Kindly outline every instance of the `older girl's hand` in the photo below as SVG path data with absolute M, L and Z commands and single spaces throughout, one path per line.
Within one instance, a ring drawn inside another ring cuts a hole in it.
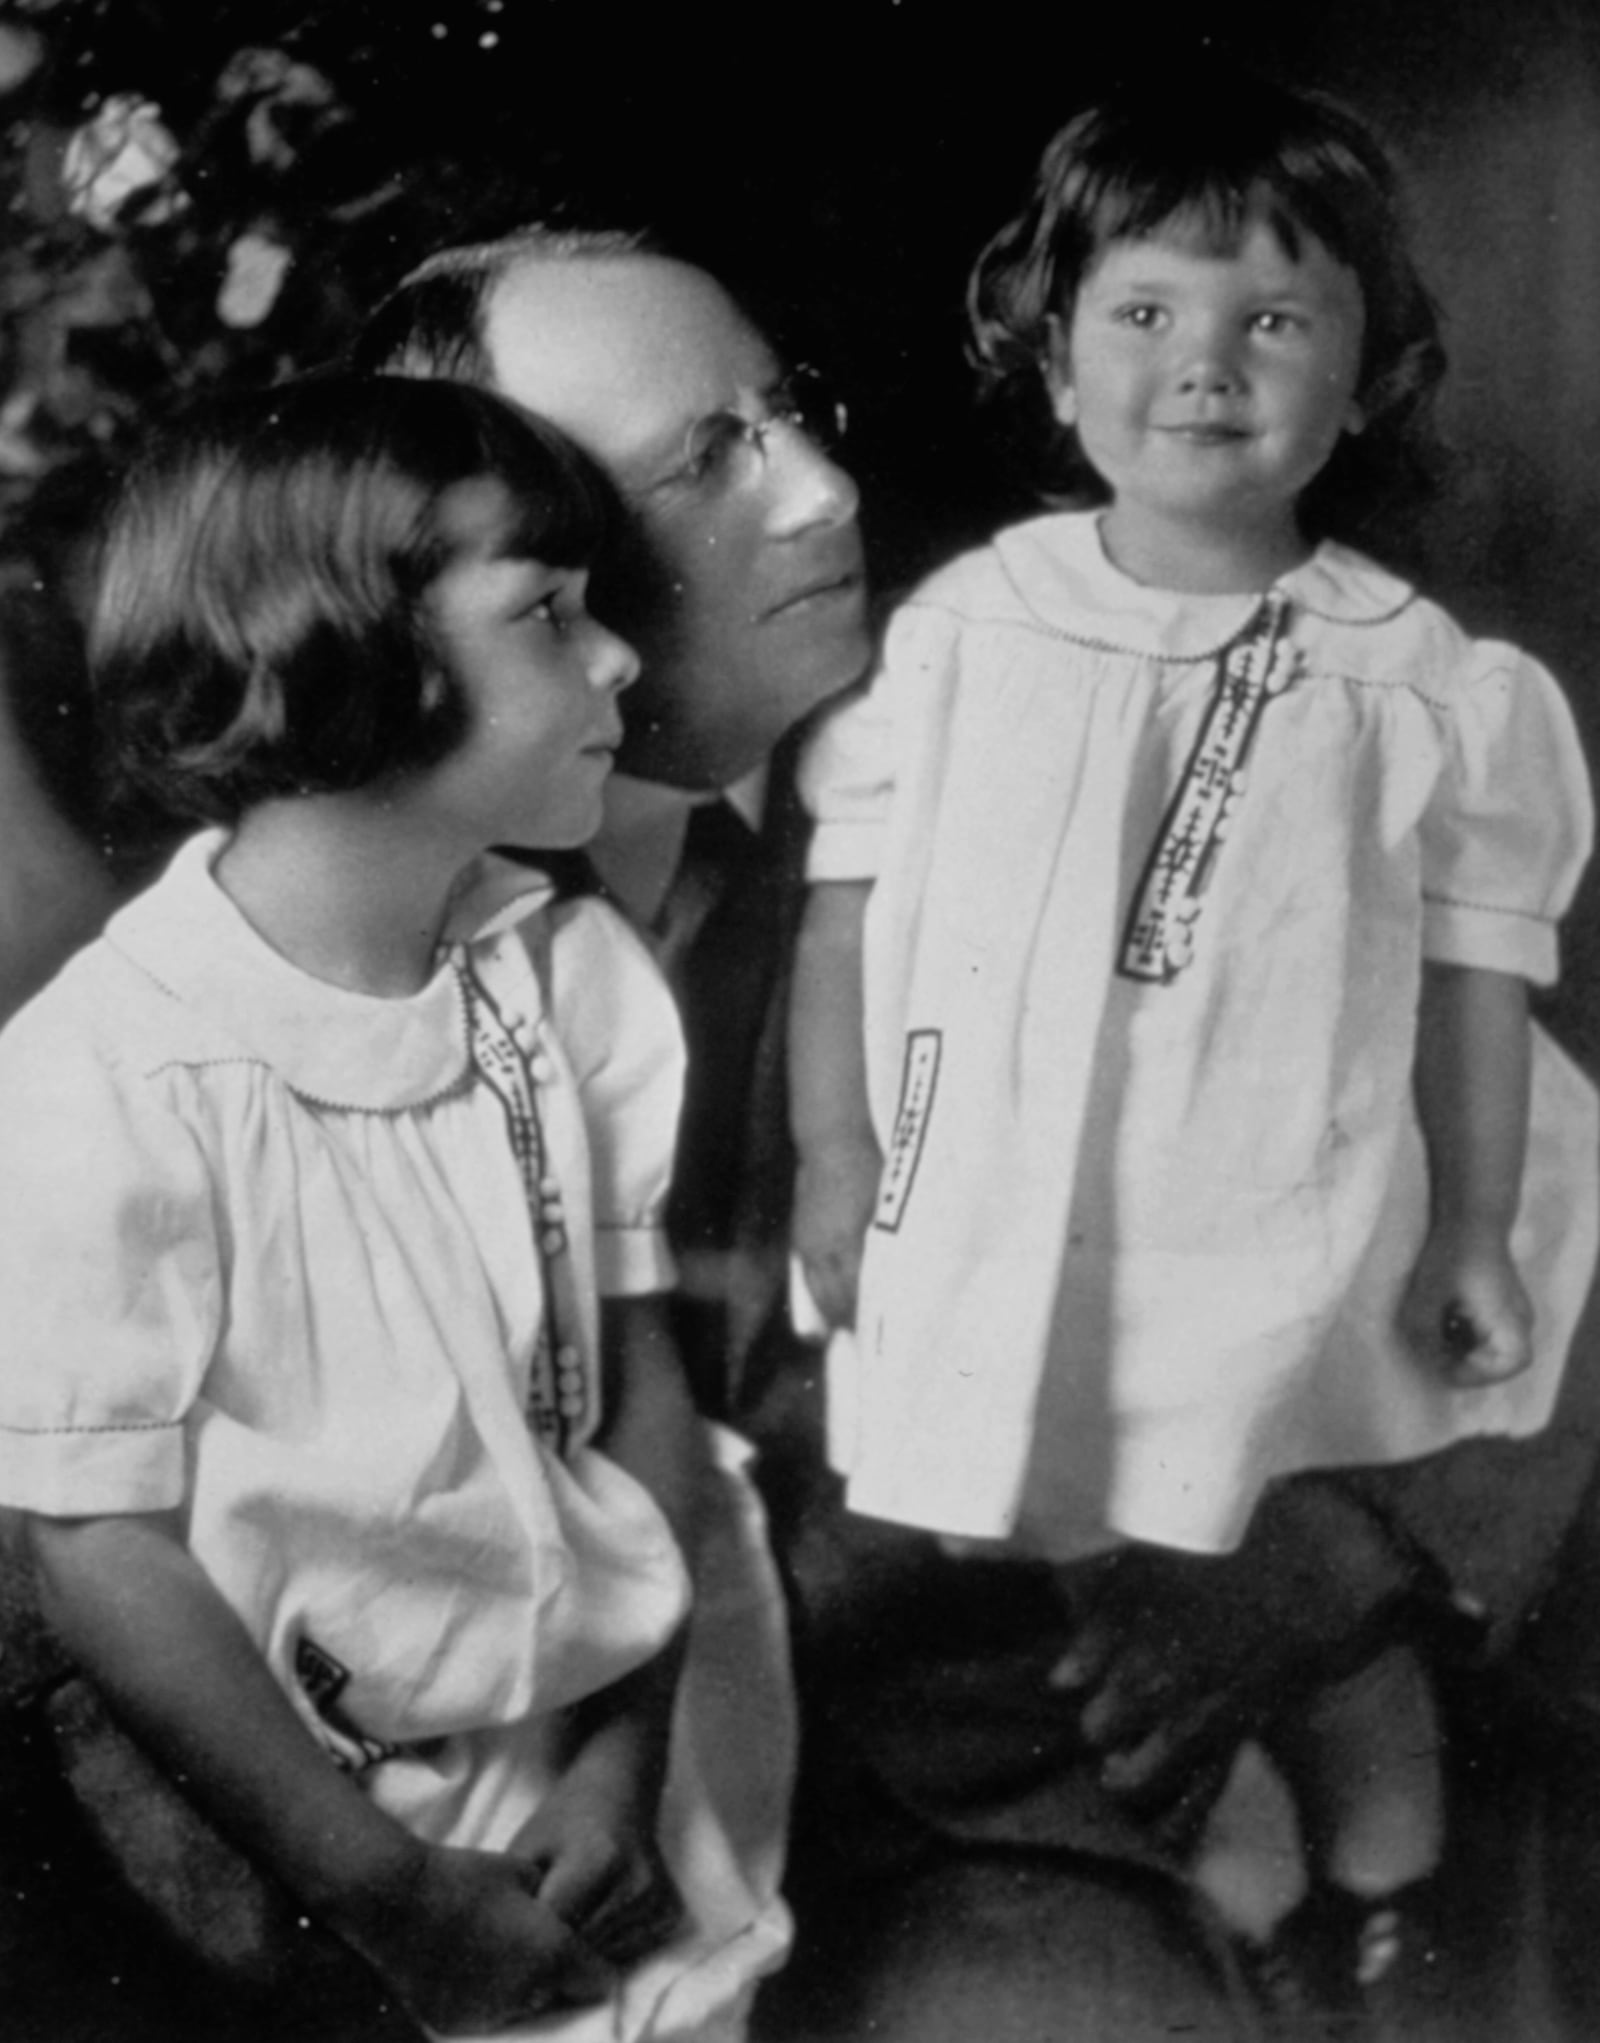
M 543 1869 L 523 1856 L 425 1846 L 413 1857 L 405 1884 L 360 1896 L 334 1922 L 419 2020 L 441 2035 L 492 2032 L 561 2008 L 604 2001 L 614 1982 L 613 1967 L 567 1924 L 541 1894 Z
M 520 1852 L 541 1870 L 540 1899 L 586 1944 L 614 1966 L 626 1969 L 668 1942 L 684 1921 L 683 1903 L 655 1839 L 659 1794 L 648 1759 L 641 1760 L 632 1726 L 620 1725 L 611 1737 L 602 1731 L 584 1747 L 542 1804 L 520 1841 Z

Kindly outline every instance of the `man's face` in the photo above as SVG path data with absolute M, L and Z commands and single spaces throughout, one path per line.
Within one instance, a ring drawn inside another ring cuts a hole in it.
M 500 392 L 560 425 L 610 472 L 634 518 L 641 595 L 614 619 L 644 656 L 644 675 L 625 706 L 628 735 L 619 764 L 644 777 L 692 788 L 724 787 L 759 764 L 792 723 L 861 676 L 870 652 L 855 485 L 787 413 L 784 371 L 764 341 L 710 277 L 663 257 L 629 256 L 572 262 L 526 261 L 497 285 L 487 306 L 486 342 Z M 741 437 L 734 419 L 766 428 Z

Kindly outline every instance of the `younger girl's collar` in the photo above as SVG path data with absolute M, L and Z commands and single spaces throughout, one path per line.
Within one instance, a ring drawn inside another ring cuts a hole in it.
M 1149 587 L 1128 576 L 1109 559 L 1102 544 L 1098 511 L 1055 513 L 1011 527 L 997 536 L 995 549 L 1007 579 L 1024 606 L 1053 633 L 1107 650 L 1178 661 L 1212 657 L 1237 636 L 1263 598 L 1260 594 L 1198 596 Z M 1388 623 L 1416 599 L 1411 586 L 1357 552 L 1326 541 L 1308 559 L 1274 585 L 1297 609 L 1330 623 L 1365 626 Z

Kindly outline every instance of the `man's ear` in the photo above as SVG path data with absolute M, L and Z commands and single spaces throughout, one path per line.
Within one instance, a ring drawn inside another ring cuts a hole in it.
M 1067 324 L 1054 312 L 1045 316 L 1047 337 L 1043 373 L 1052 410 L 1058 423 L 1065 427 L 1074 426 L 1077 415 L 1077 397 L 1071 374 L 1070 335 Z

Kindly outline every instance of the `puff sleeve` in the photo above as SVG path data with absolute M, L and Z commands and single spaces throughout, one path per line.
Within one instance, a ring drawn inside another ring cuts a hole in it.
M 1512 973 L 1538 984 L 1551 984 L 1558 975 L 1557 928 L 1590 853 L 1594 810 L 1587 771 L 1571 711 L 1553 677 L 1538 663 L 1504 644 L 1477 644 L 1449 707 L 1443 772 L 1421 827 L 1425 955 L 1433 961 Z
M 172 1508 L 184 1498 L 186 1481 L 186 1418 L 198 1394 L 220 1330 L 222 1285 L 209 1177 L 196 1137 L 165 1097 L 162 1081 L 98 1055 L 47 992 L 0 1038 L 0 1121 L 6 1129 L 0 1189 L 0 1502 L 43 1514 L 93 1515 Z
M 644 946 L 620 916 L 601 902 L 585 899 L 552 910 L 548 966 L 551 1021 L 576 1080 L 589 1154 L 597 1288 L 602 1295 L 636 1294 L 669 1288 L 676 1275 L 664 1232 L 664 1207 L 670 1184 L 686 1062 L 676 1008 L 664 980 Z
M 876 877 L 882 856 L 882 844 L 895 786 L 895 717 L 892 705 L 895 683 L 887 665 L 865 691 L 849 696 L 815 728 L 801 760 L 798 775 L 799 796 L 814 824 L 805 873 L 811 882 L 867 880 Z M 892 625 L 887 652 L 892 655 L 898 635 Z

